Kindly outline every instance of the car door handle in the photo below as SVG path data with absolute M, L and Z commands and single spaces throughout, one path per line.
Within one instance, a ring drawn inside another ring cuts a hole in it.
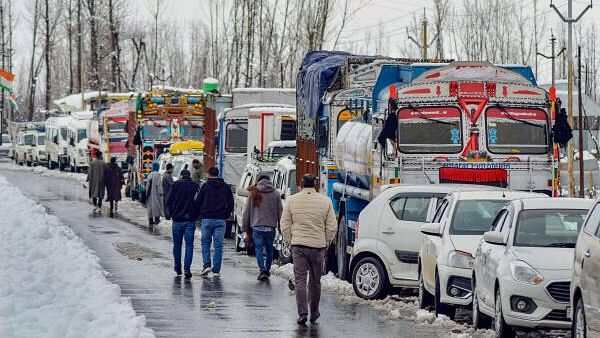
M 395 232 L 392 228 L 388 228 L 384 230 L 381 232 L 384 234 L 394 234 Z
M 589 248 L 588 250 L 584 251 L 584 253 L 583 253 L 585 257 L 590 257 L 591 255 Z

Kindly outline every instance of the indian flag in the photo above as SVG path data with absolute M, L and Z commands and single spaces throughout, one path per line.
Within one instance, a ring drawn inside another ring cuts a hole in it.
M 17 109 L 17 99 L 15 94 L 13 92 L 9 97 L 9 102 L 13 109 Z
M 13 83 L 14 77 L 15 75 L 9 72 L 3 71 L 5 70 L 0 70 L 0 88 L 1 88 L 10 92 L 12 92 Z

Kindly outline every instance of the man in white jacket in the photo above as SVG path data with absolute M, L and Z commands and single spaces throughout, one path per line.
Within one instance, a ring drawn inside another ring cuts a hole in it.
M 307 322 L 310 307 L 310 322 L 315 323 L 320 316 L 319 307 L 321 288 L 320 279 L 323 272 L 323 265 L 326 249 L 333 240 L 337 231 L 337 223 L 332 204 L 329 198 L 318 193 L 315 189 L 316 178 L 307 174 L 302 177 L 301 185 L 302 189 L 300 193 L 290 196 L 286 202 L 281 219 L 281 231 L 284 238 L 291 245 L 294 265 L 294 275 L 296 287 L 296 299 L 298 311 L 298 324 L 303 325 Z M 309 277 L 307 289 L 307 273 Z

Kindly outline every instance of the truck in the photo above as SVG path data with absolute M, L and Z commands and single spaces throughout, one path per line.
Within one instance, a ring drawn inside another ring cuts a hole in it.
M 94 112 L 90 111 L 74 111 L 69 114 L 67 121 L 67 154 L 66 161 L 67 165 L 72 172 L 81 172 L 86 170 L 89 166 L 90 159 L 88 147 L 88 128 L 94 116 Z
M 47 118 L 45 122 L 46 138 L 46 149 L 48 165 L 48 168 L 52 170 L 58 167 L 61 171 L 68 167 L 68 152 L 67 150 L 69 141 L 68 138 L 68 126 L 71 120 L 70 115 L 55 115 Z
M 395 59 L 372 56 L 357 56 L 339 52 L 315 51 L 305 56 L 297 81 L 298 113 L 297 155 L 296 160 L 297 185 L 303 174 L 311 174 L 319 178 L 319 191 L 331 199 L 338 221 L 338 233 L 334 244 L 327 253 L 327 267 L 341 278 L 347 279 L 359 213 L 372 199 L 391 184 L 406 183 L 417 184 L 422 183 L 433 184 L 446 182 L 484 184 L 519 190 L 551 193 L 553 160 L 552 154 L 550 104 L 547 92 L 538 86 L 530 67 L 517 65 L 496 65 L 486 62 L 454 62 L 443 60 L 434 63 L 427 60 Z
M 133 200 L 139 199 L 145 202 L 144 180 L 151 171 L 153 162 L 168 148 L 175 142 L 191 140 L 204 141 L 204 114 L 205 96 L 201 90 L 189 89 L 160 89 L 137 95 L 136 103 L 135 130 L 130 129 L 128 137 L 136 148 L 132 163 L 129 170 L 128 179 L 128 189 Z

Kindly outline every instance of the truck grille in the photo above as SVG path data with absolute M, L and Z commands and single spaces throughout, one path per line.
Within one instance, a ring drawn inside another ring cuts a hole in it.
M 567 315 L 566 310 L 552 310 L 548 315 L 544 317 L 544 320 L 567 321 L 571 321 L 567 318 Z
M 554 282 L 549 284 L 546 288 L 547 290 L 554 300 L 565 303 L 569 302 L 570 298 L 570 282 Z

